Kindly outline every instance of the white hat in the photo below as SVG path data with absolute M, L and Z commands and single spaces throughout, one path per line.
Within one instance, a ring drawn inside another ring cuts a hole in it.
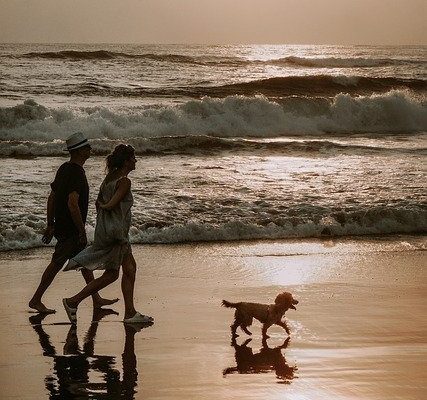
M 76 132 L 67 138 L 66 141 L 67 148 L 65 150 L 71 151 L 85 146 L 89 145 L 89 143 L 82 132 Z

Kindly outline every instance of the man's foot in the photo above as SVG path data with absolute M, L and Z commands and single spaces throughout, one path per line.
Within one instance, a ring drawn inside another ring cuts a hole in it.
M 42 302 L 34 302 L 30 301 L 28 305 L 29 305 L 29 307 L 35 310 L 39 313 L 45 314 L 49 314 L 56 313 L 56 310 L 47 308 Z
M 119 301 L 119 299 L 118 298 L 114 299 L 107 299 L 99 297 L 99 298 L 93 300 L 93 303 L 94 309 L 98 309 L 104 306 L 108 306 L 113 304 Z

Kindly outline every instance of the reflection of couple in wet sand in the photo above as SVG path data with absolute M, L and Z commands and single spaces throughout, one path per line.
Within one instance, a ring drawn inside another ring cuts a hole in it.
M 50 341 L 50 336 L 43 330 L 42 321 L 47 313 L 34 315 L 29 318 L 34 330 L 38 335 L 39 341 L 43 351 L 43 355 L 53 359 L 53 372 L 45 378 L 45 385 L 51 399 L 82 398 L 98 398 L 133 399 L 136 390 L 138 375 L 136 358 L 134 348 L 134 336 L 145 324 L 125 324 L 125 340 L 122 361 L 123 376 L 120 380 L 120 372 L 116 367 L 116 361 L 114 356 L 96 354 L 94 349 L 98 323 L 104 316 L 118 313 L 109 309 L 95 309 L 92 322 L 85 336 L 83 347 L 79 347 L 76 324 L 72 324 L 68 332 L 63 349 L 63 354 L 59 354 Z M 102 382 L 90 382 L 93 371 L 102 374 Z
M 244 374 L 255 374 L 275 371 L 276 377 L 282 381 L 282 383 L 289 383 L 295 377 L 294 374 L 298 367 L 290 367 L 287 363 L 282 351 L 287 348 L 290 340 L 289 336 L 283 344 L 274 348 L 270 348 L 264 340 L 263 346 L 258 353 L 254 354 L 252 348 L 247 345 L 253 339 L 247 339 L 242 345 L 238 345 L 235 339 L 232 340 L 232 346 L 234 347 L 235 351 L 236 366 L 227 368 L 222 371 L 224 376 L 235 373 Z
M 110 300 L 101 298 L 97 292 L 118 279 L 120 266 L 123 272 L 121 284 L 125 306 L 124 323 L 151 323 L 153 319 L 136 311 L 134 304 L 134 290 L 136 267 L 129 240 L 129 232 L 131 221 L 131 209 L 133 202 L 129 173 L 135 169 L 136 161 L 134 147 L 123 144 L 116 146 L 113 152 L 106 157 L 107 174 L 101 185 L 96 203 L 97 217 L 93 244 L 87 248 L 85 224 L 88 210 L 89 188 L 83 167 L 91 152 L 91 146 L 82 133 L 76 133 L 67 139 L 67 149 L 70 154 L 70 160 L 60 166 L 52 183 L 47 206 L 47 226 L 42 241 L 47 244 L 55 235 L 57 243 L 50 263 L 43 274 L 39 286 L 29 303 L 29 307 L 41 313 L 54 313 L 55 310 L 47 308 L 42 301 L 42 297 L 57 274 L 68 260 L 65 270 L 81 270 L 87 285 L 79 292 L 73 296 L 63 300 L 63 306 L 72 325 L 77 322 L 77 308 L 81 301 L 92 295 L 94 310 L 115 303 L 118 299 Z M 103 274 L 95 280 L 93 270 L 104 270 Z

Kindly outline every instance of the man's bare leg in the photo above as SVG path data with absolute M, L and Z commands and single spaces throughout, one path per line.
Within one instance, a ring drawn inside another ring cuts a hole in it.
M 41 281 L 36 291 L 33 296 L 29 302 L 29 307 L 41 313 L 54 313 L 57 312 L 53 309 L 47 308 L 41 301 L 42 297 L 47 289 L 51 284 L 53 280 L 62 267 L 54 264 L 56 263 L 51 262 L 47 267 L 42 276 Z
M 74 296 L 65 299 L 67 305 L 71 308 L 77 308 L 81 301 L 88 297 L 93 295 L 100 290 L 101 290 L 113 282 L 118 278 L 119 274 L 119 270 L 105 270 L 103 274 L 99 277 L 90 281 L 79 293 Z
M 54 313 L 57 311 L 54 309 L 50 309 L 45 306 L 41 300 L 44 294 L 53 281 L 55 277 L 62 267 L 62 265 L 57 265 L 52 261 L 47 267 L 42 276 L 41 281 L 36 291 L 33 296 L 29 302 L 29 307 L 35 310 L 40 313 Z M 111 305 L 118 301 L 118 299 L 105 299 L 100 297 L 99 293 L 96 293 L 92 296 L 94 308 L 99 308 L 106 305 Z M 93 272 L 83 269 L 82 274 L 87 284 L 94 279 Z

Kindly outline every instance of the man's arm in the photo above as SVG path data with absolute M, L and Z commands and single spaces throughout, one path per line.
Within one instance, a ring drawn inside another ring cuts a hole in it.
M 74 191 L 69 194 L 67 203 L 74 225 L 78 228 L 79 240 L 80 244 L 85 245 L 87 244 L 86 232 L 78 202 L 79 198 L 79 194 L 75 191 Z
M 47 206 L 47 226 L 43 234 L 42 241 L 44 244 L 48 244 L 52 240 L 54 232 L 54 211 L 55 197 L 55 193 L 52 189 L 48 197 Z

